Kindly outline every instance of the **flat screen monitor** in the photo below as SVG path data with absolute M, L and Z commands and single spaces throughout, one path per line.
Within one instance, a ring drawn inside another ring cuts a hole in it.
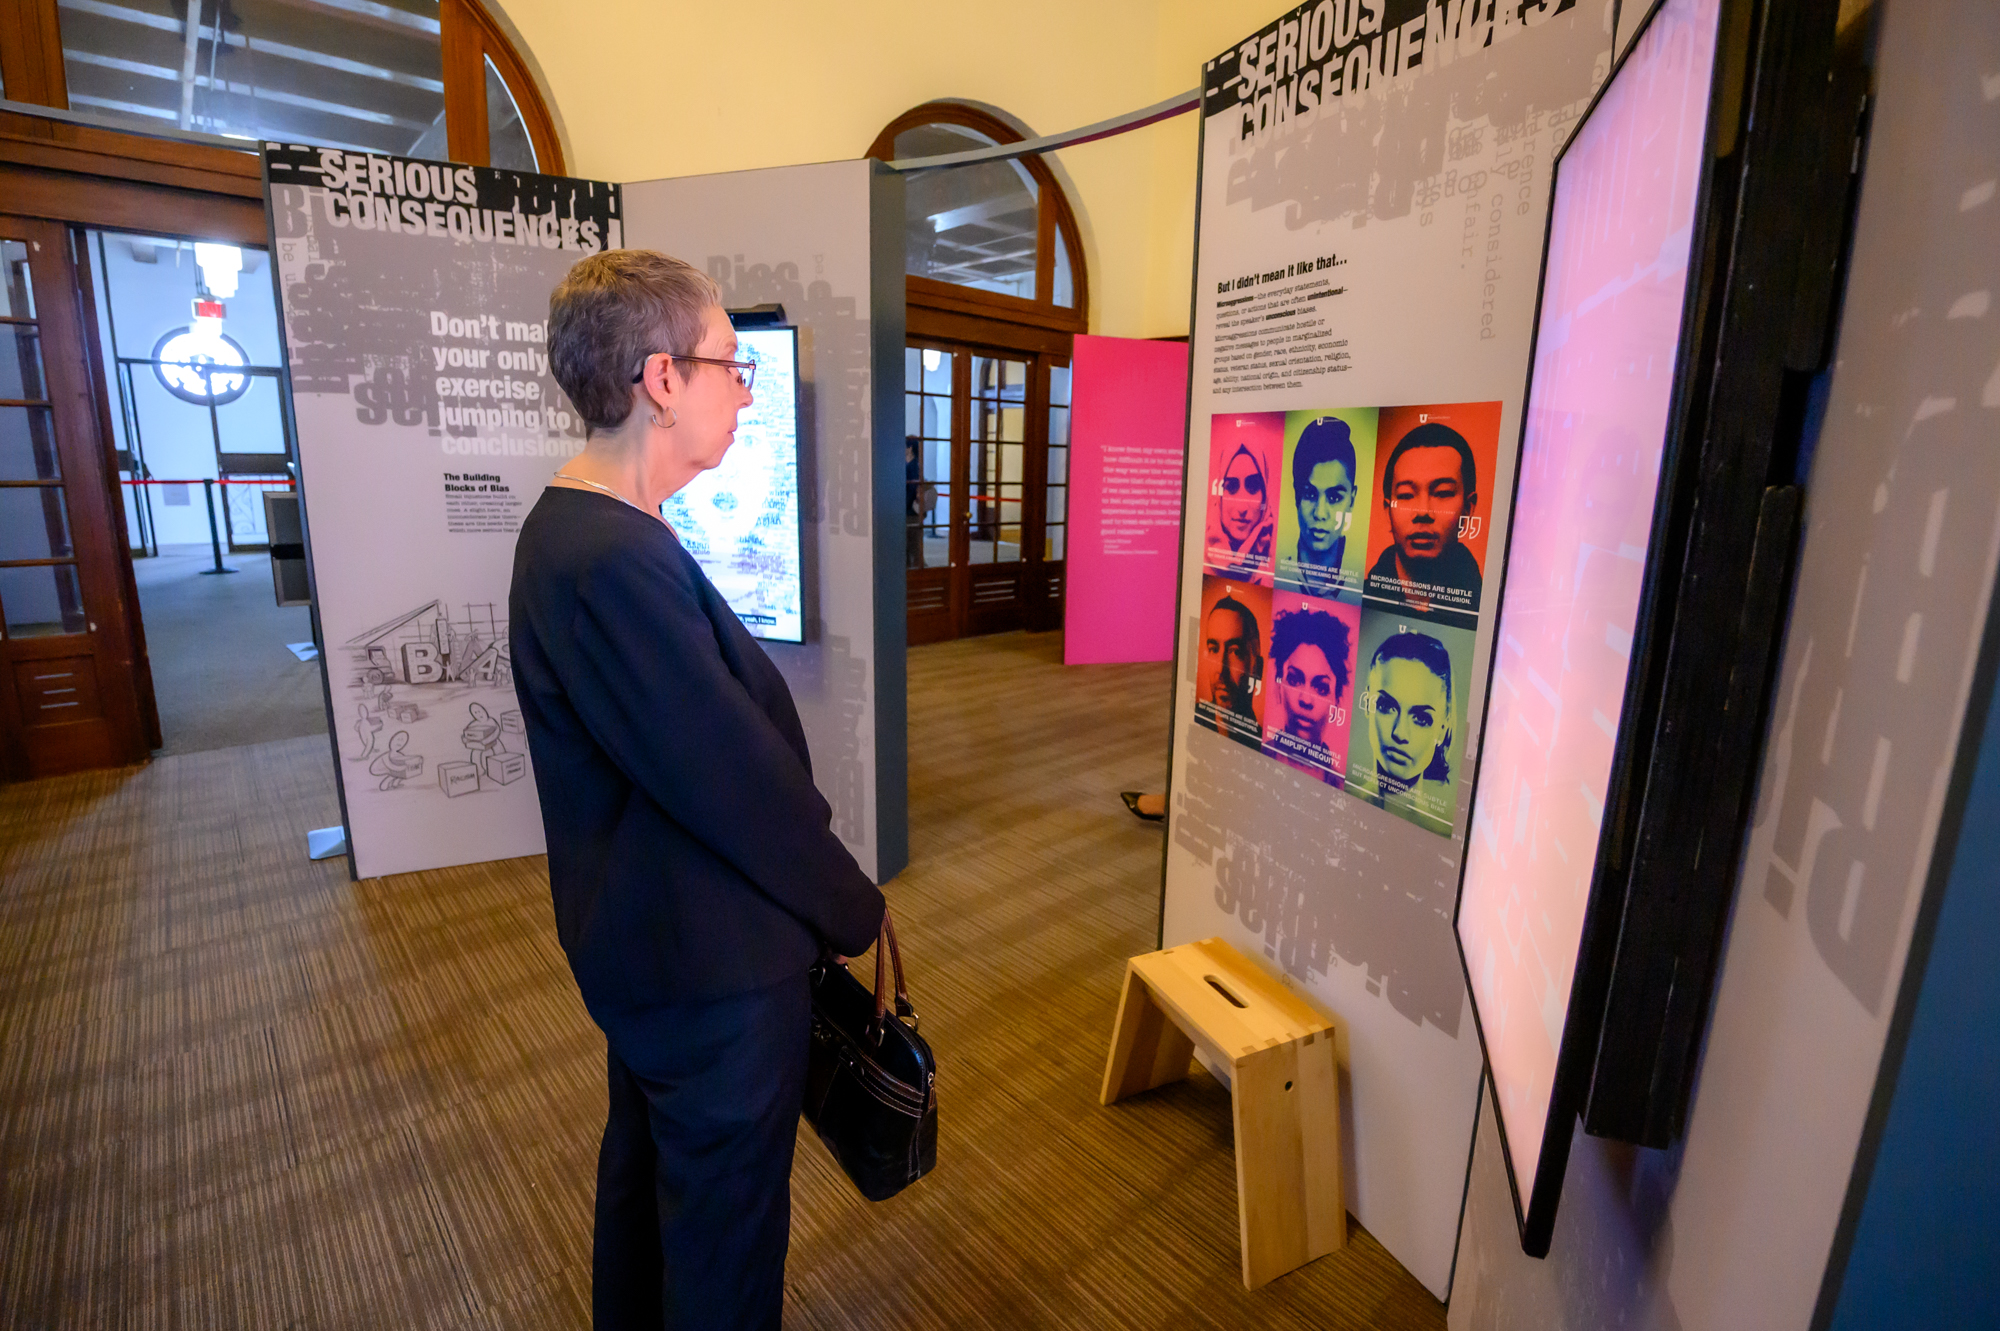
M 756 362 L 752 405 L 740 414 L 735 439 L 719 466 L 698 476 L 661 507 L 665 518 L 752 635 L 769 641 L 804 642 L 802 547 L 799 486 L 799 407 L 796 326 L 738 327 L 739 358 Z
M 1558 158 L 1503 588 L 1494 632 L 1488 703 L 1455 927 L 1487 1062 L 1524 1248 L 1545 1254 L 1568 1151 L 1595 1055 L 1598 1016 L 1573 1001 L 1593 884 L 1608 872 L 1604 842 L 1618 827 L 1620 729 L 1638 709 L 1627 706 L 1635 643 L 1648 632 L 1647 569 L 1661 526 L 1656 513 L 1672 462 L 1690 286 L 1690 258 L 1702 199 L 1720 0 L 1663 0 Z

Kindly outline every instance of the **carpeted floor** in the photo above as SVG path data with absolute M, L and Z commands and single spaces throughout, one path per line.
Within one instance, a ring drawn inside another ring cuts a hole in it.
M 147 768 L 0 787 L 0 1327 L 567 1328 L 587 1325 L 590 1201 L 603 1098 L 603 1044 L 580 1007 L 552 933 L 543 860 L 529 858 L 350 884 L 342 862 L 307 863 L 303 835 L 337 816 L 324 740 L 296 739 L 161 758 Z M 891 887 L 924 1028 L 941 1058 L 940 1167 L 900 1197 L 873 1206 L 856 1195 L 808 1132 L 800 1138 L 786 1322 L 798 1328 L 1442 1328 L 1443 1308 L 1358 1227 L 1349 1248 L 1249 1294 L 1240 1287 L 1228 1093 L 1204 1075 L 1104 1110 L 1095 1101 L 1124 957 L 1154 945 L 1161 833 L 1124 813 L 1114 791 L 1162 779 L 1166 666 L 1061 667 L 1059 637 L 1015 635 L 923 647 L 911 654 L 912 865 Z
M 203 575 L 214 564 L 210 546 L 165 546 L 158 557 L 135 559 L 134 566 L 164 741 L 163 755 L 191 753 L 326 732 L 325 708 L 318 664 L 298 661 L 286 645 L 311 639 L 309 612 L 305 607 L 279 607 L 275 601 L 269 557 L 261 553 L 224 554 L 224 565 L 240 570 L 234 575 Z

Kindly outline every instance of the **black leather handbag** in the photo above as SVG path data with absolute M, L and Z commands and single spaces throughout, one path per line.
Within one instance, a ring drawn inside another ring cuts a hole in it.
M 917 1032 L 918 1018 L 910 1003 L 892 921 L 886 912 L 877 944 L 874 992 L 870 993 L 845 965 L 824 952 L 811 970 L 812 1015 L 805 1116 L 859 1191 L 872 1202 L 888 1199 L 935 1166 L 937 1130 L 936 1064 L 931 1049 Z M 891 1012 L 886 985 L 885 960 L 893 967 L 895 986 Z

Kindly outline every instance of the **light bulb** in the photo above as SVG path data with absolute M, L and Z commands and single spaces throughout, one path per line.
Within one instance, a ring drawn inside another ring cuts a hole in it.
M 203 282 L 210 293 L 219 299 L 227 299 L 235 294 L 242 265 L 242 254 L 239 248 L 231 245 L 197 242 L 194 246 L 196 262 L 202 273 Z

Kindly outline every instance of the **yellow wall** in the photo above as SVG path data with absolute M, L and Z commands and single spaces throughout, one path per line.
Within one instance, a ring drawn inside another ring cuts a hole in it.
M 929 99 L 952 98 L 981 102 L 1009 114 L 1038 134 L 1058 132 L 1133 110 L 1195 85 L 1203 61 L 1289 6 L 1279 0 L 1021 0 L 1006 6 L 941 0 L 919 5 L 873 0 L 780 0 L 745 6 L 600 0 L 584 7 L 564 0 L 485 0 L 517 33 L 563 125 L 573 174 L 595 179 L 630 180 L 856 157 L 897 114 Z M 1195 120 L 1190 116 L 1054 155 L 1074 187 L 1071 200 L 1084 232 L 1093 332 L 1123 336 L 1167 336 L 1187 332 L 1194 206 Z

